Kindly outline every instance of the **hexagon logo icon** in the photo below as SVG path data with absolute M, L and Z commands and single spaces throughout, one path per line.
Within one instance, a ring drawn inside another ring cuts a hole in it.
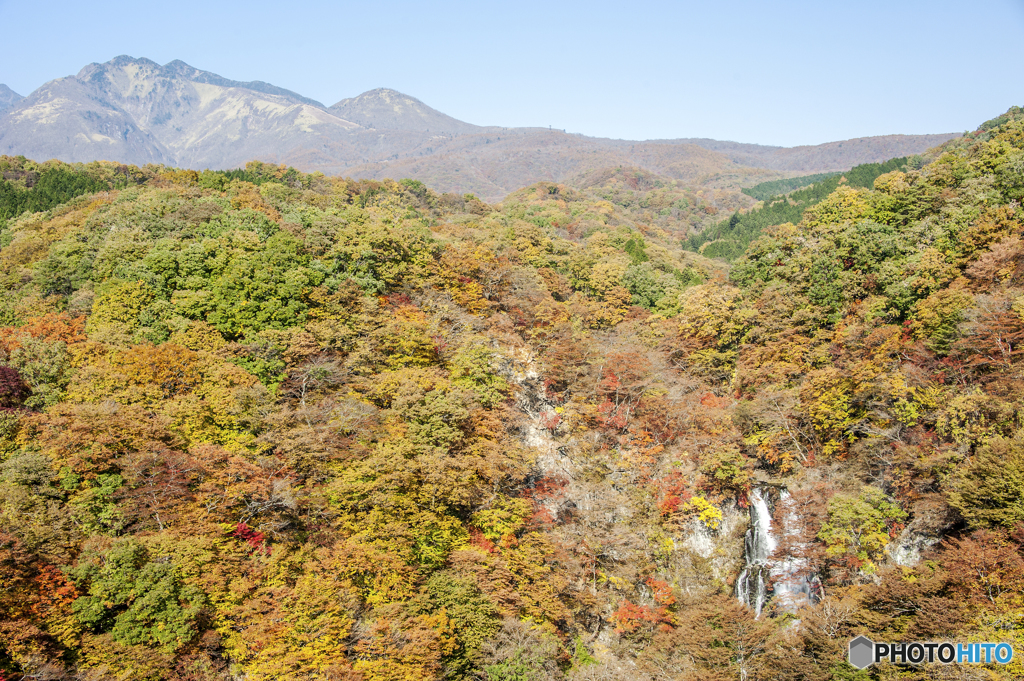
M 874 644 L 871 640 L 864 636 L 859 636 L 849 642 L 849 651 L 848 660 L 851 665 L 858 669 L 863 669 L 871 665 L 874 660 Z

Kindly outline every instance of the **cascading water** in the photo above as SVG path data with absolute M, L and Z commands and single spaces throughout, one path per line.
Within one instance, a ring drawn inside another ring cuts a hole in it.
M 749 496 L 750 525 L 745 538 L 745 552 L 746 564 L 737 581 L 737 596 L 739 600 L 755 610 L 756 616 L 760 615 L 767 598 L 770 573 L 767 560 L 775 548 L 776 542 L 771 532 L 771 512 L 760 488 L 753 488 Z
M 760 616 L 769 596 L 774 596 L 779 609 L 791 612 L 806 604 L 814 602 L 814 582 L 806 576 L 805 564 L 802 558 L 788 558 L 781 560 L 772 560 L 771 556 L 778 544 L 777 538 L 772 528 L 772 512 L 766 497 L 767 489 L 753 488 L 749 496 L 750 525 L 745 538 L 745 554 L 746 564 L 737 581 L 736 594 L 738 599 L 756 612 L 756 618 Z M 783 519 L 782 534 L 790 536 L 797 535 L 799 519 L 794 509 L 789 508 Z M 779 502 L 785 502 L 789 497 L 788 492 L 782 491 Z

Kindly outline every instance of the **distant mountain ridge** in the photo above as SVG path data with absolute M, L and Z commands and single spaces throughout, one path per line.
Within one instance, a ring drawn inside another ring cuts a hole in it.
M 504 128 L 473 125 L 448 116 L 407 95 L 382 87 L 328 106 L 294 92 L 261 81 L 243 82 L 231 80 L 176 60 L 162 66 L 148 59 L 119 56 L 106 63 L 86 65 L 77 75 L 52 80 L 24 98 L 0 85 L 0 154 L 78 162 L 109 160 L 139 164 L 153 163 L 193 168 L 233 168 L 253 159 L 292 165 L 302 170 L 378 179 L 386 177 L 419 179 L 442 191 L 473 194 L 496 201 L 510 192 L 538 181 L 563 182 L 606 167 L 636 167 L 697 186 L 732 189 L 790 175 L 845 170 L 855 165 L 920 153 L 958 134 L 871 137 L 813 146 L 786 148 L 702 139 L 636 141 L 595 138 L 542 128 Z
M 928 145 L 913 154 L 937 146 L 960 134 L 933 134 L 928 135 L 892 135 L 865 137 L 813 145 L 805 145 L 794 147 L 778 147 L 703 139 L 683 139 L 674 141 L 691 144 L 723 154 L 736 163 L 782 171 L 800 171 L 815 166 L 831 166 L 825 171 L 842 170 L 865 163 L 875 163 L 905 155 L 907 147 L 917 147 L 922 144 Z
M 343 99 L 327 109 L 340 117 L 371 129 L 400 130 L 430 133 L 463 134 L 479 132 L 481 127 L 460 121 L 429 107 L 419 100 L 391 89 L 379 88 L 362 94 L 354 98 Z

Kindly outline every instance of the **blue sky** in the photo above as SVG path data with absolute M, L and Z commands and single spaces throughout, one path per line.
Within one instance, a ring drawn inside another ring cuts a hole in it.
M 457 118 L 481 125 L 551 126 L 589 135 L 631 139 L 704 137 L 790 146 L 881 134 L 964 131 L 1024 100 L 1024 0 L 822 2 L 737 0 L 713 2 L 435 2 L 228 2 L 180 0 L 154 5 L 137 2 L 31 2 L 0 0 L 0 14 L 5 56 L 0 62 L 0 81 L 25 96 L 49 79 L 75 74 L 82 66 L 126 54 L 165 63 L 176 59 L 235 80 L 264 80 L 329 104 L 376 87 L 395 88 Z

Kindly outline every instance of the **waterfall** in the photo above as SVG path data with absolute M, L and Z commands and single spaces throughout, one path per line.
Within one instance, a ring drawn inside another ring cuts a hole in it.
M 771 532 L 772 519 L 770 510 L 761 488 L 753 488 L 748 497 L 749 503 L 750 525 L 745 537 L 745 552 L 746 564 L 737 581 L 737 596 L 739 600 L 755 610 L 756 616 L 760 616 L 768 595 L 769 579 L 771 575 L 768 565 L 768 560 L 777 543 Z
M 815 602 L 816 581 L 806 575 L 806 560 L 799 557 L 789 557 L 782 559 L 772 559 L 772 554 L 778 545 L 777 534 L 773 532 L 772 512 L 764 488 L 753 488 L 749 496 L 750 525 L 745 538 L 745 554 L 746 564 L 739 576 L 736 588 L 737 598 L 756 612 L 756 618 L 760 616 L 769 596 L 774 597 L 776 605 L 781 611 L 794 612 L 804 605 Z M 790 505 L 782 519 L 781 536 L 795 537 L 799 530 L 799 516 Z M 782 490 L 778 501 L 784 504 L 789 497 L 788 491 Z

